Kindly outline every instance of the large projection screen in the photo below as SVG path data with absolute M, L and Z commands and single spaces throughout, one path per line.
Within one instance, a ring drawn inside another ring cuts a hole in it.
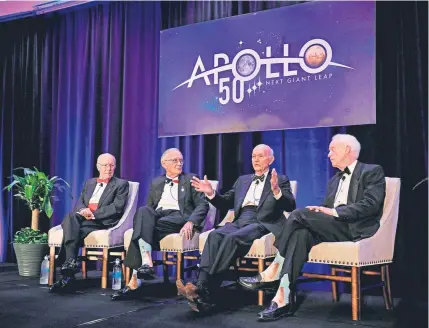
M 375 2 L 326 2 L 306 3 L 180 27 L 161 31 L 160 39 L 160 53 L 158 133 L 159 137 L 255 131 L 294 129 L 300 128 L 372 124 L 376 123 L 375 78 Z

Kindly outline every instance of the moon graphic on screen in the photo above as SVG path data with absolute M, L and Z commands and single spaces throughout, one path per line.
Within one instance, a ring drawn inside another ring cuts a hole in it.
M 254 71 L 256 67 L 256 61 L 254 57 L 248 54 L 246 54 L 239 58 L 237 62 L 237 72 L 242 76 L 247 76 L 251 75 Z

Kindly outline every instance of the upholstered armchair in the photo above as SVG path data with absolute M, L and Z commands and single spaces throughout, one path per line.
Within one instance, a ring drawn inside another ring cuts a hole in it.
M 200 232 L 194 232 L 191 240 L 188 240 L 183 236 L 178 233 L 171 234 L 163 238 L 160 242 L 160 250 L 162 253 L 162 261 L 154 261 L 154 264 L 162 264 L 164 271 L 164 280 L 168 282 L 168 265 L 176 265 L 176 279 L 183 279 L 184 273 L 185 271 L 189 271 L 196 268 L 196 266 L 184 267 L 184 260 L 196 260 L 200 257 L 185 254 L 199 249 L 199 242 Z M 210 208 L 205 220 L 204 226 L 213 226 L 216 215 L 216 208 L 210 204 Z M 124 239 L 125 250 L 127 251 L 130 244 L 133 232 L 133 229 L 130 229 L 125 232 Z M 218 181 L 210 180 L 209 182 L 214 190 L 217 190 L 218 185 Z M 126 268 L 125 278 L 126 276 L 126 283 L 127 285 L 130 277 L 130 269 Z
M 389 267 L 393 260 L 394 247 L 398 217 L 399 208 L 400 188 L 401 183 L 399 178 L 386 178 L 386 193 L 383 210 L 383 214 L 380 220 L 380 228 L 372 237 L 355 242 L 327 242 L 316 245 L 311 250 L 308 257 L 308 262 L 328 264 L 331 266 L 331 275 L 316 274 L 310 273 L 303 273 L 303 277 L 332 280 L 332 295 L 334 301 L 338 301 L 337 287 L 335 282 L 339 281 L 351 283 L 352 304 L 352 320 L 360 320 L 361 312 L 361 274 L 368 275 L 377 275 L 381 277 L 381 283 L 386 309 L 391 309 L 393 305 L 390 286 Z M 350 276 L 344 275 L 336 275 L 340 273 L 350 274 Z M 380 268 L 380 271 L 375 271 L 374 268 Z
M 102 260 L 102 282 L 101 286 L 104 290 L 107 286 L 108 275 L 108 266 L 109 256 L 119 256 L 123 259 L 125 255 L 123 250 L 124 242 L 124 232 L 132 227 L 134 215 L 137 207 L 139 183 L 129 181 L 129 191 L 127 204 L 123 215 L 117 225 L 109 229 L 91 232 L 84 240 L 84 245 L 82 248 L 82 275 L 85 280 L 87 275 L 86 264 L 86 260 Z M 59 225 L 49 229 L 48 241 L 50 248 L 50 268 L 49 285 L 53 285 L 55 270 L 55 248 L 61 247 L 63 238 L 63 228 Z M 119 252 L 112 251 L 119 248 Z
M 256 271 L 260 273 L 265 270 L 266 264 L 266 260 L 275 256 L 278 250 L 274 246 L 274 242 L 275 238 L 273 234 L 269 233 L 261 238 L 254 241 L 249 251 L 243 259 L 238 259 L 235 268 L 240 271 Z M 207 239 L 210 232 L 215 229 L 212 229 L 200 235 L 199 246 L 200 253 L 202 253 Z M 222 226 L 234 220 L 234 211 L 230 210 L 222 221 L 218 226 Z M 297 181 L 290 181 L 291 188 L 293 196 L 296 198 L 298 185 Z M 258 305 L 263 305 L 263 299 L 264 295 L 263 291 L 258 291 Z M 287 218 L 289 214 L 284 212 L 285 217 Z M 256 264 L 258 268 L 253 268 Z M 247 266 L 243 266 L 243 264 L 247 264 Z M 250 263 L 250 267 L 248 267 Z

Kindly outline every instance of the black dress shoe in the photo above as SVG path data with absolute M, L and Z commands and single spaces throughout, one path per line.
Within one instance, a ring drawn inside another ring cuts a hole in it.
M 216 306 L 212 301 L 211 293 L 207 285 L 201 281 L 197 281 L 195 284 L 190 282 L 188 282 L 184 288 L 185 294 L 183 294 L 183 290 L 180 288 L 178 288 L 179 293 L 186 297 L 189 301 L 188 304 L 194 312 L 207 312 L 212 309 Z
M 55 283 L 49 288 L 49 292 L 54 293 L 70 292 L 75 291 L 73 282 L 76 278 L 73 276 L 63 276 L 62 278 Z
M 266 309 L 258 313 L 258 321 L 274 321 L 280 319 L 280 318 L 289 316 L 293 315 L 293 303 L 290 303 L 284 306 L 279 308 L 277 303 L 275 302 L 271 302 L 270 306 Z
M 139 288 L 135 289 L 131 289 L 127 286 L 122 289 L 123 290 L 115 291 L 111 296 L 111 300 L 113 301 L 118 300 L 122 300 L 127 299 L 134 298 L 138 292 Z
M 78 268 L 77 261 L 75 258 L 69 258 L 66 262 L 65 261 L 61 267 L 61 274 L 67 276 L 71 276 L 75 274 Z
M 279 284 L 279 280 L 272 281 L 268 282 L 263 282 L 260 274 L 256 275 L 258 276 L 250 277 L 240 277 L 238 281 L 240 285 L 247 289 L 252 290 L 275 290 L 278 288 Z
M 188 302 L 188 304 L 194 312 L 205 313 L 209 312 L 211 310 L 216 307 L 216 304 L 212 303 L 205 302 L 200 300 L 196 300 L 195 302 Z
M 137 271 L 137 278 L 140 279 L 148 280 L 152 280 L 156 279 L 154 268 L 146 264 L 145 264 L 138 268 Z

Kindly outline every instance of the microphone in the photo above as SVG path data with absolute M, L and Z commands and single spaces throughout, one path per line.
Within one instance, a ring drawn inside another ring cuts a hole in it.
M 173 186 L 173 182 L 171 181 L 169 185 L 170 185 L 171 188 Z
M 102 187 L 103 187 L 103 183 L 100 183 L 99 186 Z
M 255 183 L 255 185 L 258 185 L 259 184 L 259 180 L 258 179 Z

